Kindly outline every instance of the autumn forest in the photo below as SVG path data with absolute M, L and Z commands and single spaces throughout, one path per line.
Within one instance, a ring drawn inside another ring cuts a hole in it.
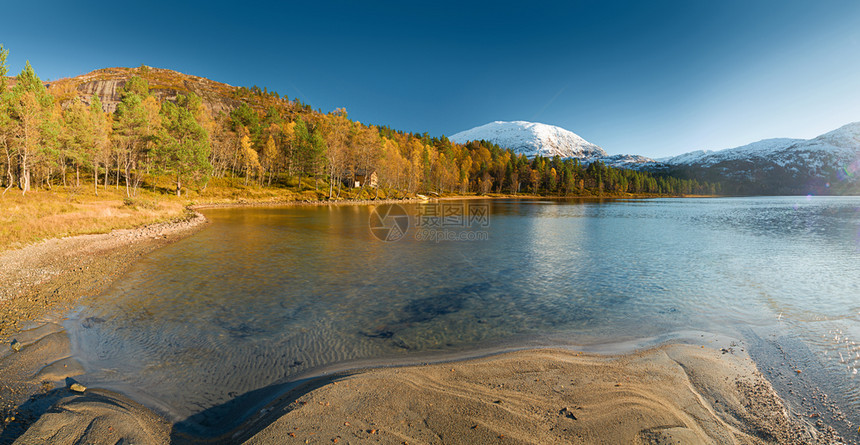
M 458 145 L 446 139 L 352 121 L 343 108 L 326 114 L 302 102 L 262 88 L 230 87 L 227 98 L 233 106 L 217 110 L 192 91 L 179 91 L 169 99 L 153 94 L 154 69 L 142 65 L 123 83 L 114 112 L 107 112 L 98 95 L 88 95 L 41 80 L 29 63 L 17 77 L 7 77 L 6 51 L 0 47 L 0 180 L 4 194 L 14 188 L 24 195 L 36 188 L 89 186 L 96 194 L 105 187 L 124 188 L 126 197 L 135 197 L 142 188 L 180 195 L 190 187 L 202 192 L 216 179 L 221 186 L 275 188 L 311 193 L 318 199 L 345 199 L 345 191 L 360 186 L 348 196 L 367 199 L 407 197 L 416 194 L 527 194 L 557 196 L 600 196 L 718 194 L 719 185 L 607 166 L 599 162 L 583 165 L 577 159 L 529 158 L 482 140 Z

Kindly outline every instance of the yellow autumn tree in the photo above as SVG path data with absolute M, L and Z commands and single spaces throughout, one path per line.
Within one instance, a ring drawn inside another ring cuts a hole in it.
M 264 173 L 260 179 L 261 185 L 266 176 L 268 177 L 268 185 L 271 186 L 273 176 L 275 172 L 277 162 L 278 152 L 274 136 L 270 133 L 263 148 L 261 166 Z
M 262 167 L 260 163 L 258 154 L 252 147 L 251 139 L 247 128 L 243 128 L 242 135 L 240 141 L 240 150 L 239 152 L 240 164 L 245 172 L 245 184 L 247 187 L 250 176 L 258 174 L 261 171 Z

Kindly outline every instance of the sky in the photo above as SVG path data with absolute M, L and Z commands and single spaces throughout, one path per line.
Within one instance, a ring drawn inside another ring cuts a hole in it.
M 9 51 L 10 74 L 18 74 L 28 59 L 40 77 L 47 79 L 76 76 L 104 67 L 146 65 L 180 71 L 239 86 L 259 85 L 327 112 L 343 106 L 353 120 L 436 136 L 449 135 L 496 120 L 526 120 L 561 126 L 604 148 L 610 154 L 638 154 L 658 158 L 695 150 L 728 148 L 772 137 L 810 138 L 860 119 L 860 1 L 733 0 L 512 2 L 420 1 L 180 1 L 50 1 L 4 2 L 0 7 L 0 41 Z

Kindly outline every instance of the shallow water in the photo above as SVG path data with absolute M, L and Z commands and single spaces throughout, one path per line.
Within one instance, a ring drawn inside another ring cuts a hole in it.
M 666 199 L 627 201 L 539 201 L 517 200 L 472 201 L 449 204 L 489 209 L 489 216 L 464 227 L 442 227 L 457 233 L 487 234 L 485 240 L 432 242 L 415 239 L 415 225 L 433 204 L 405 204 L 411 226 L 403 240 L 380 242 L 369 229 L 372 206 L 212 209 L 203 211 L 212 223 L 198 234 L 150 254 L 105 293 L 86 301 L 66 322 L 75 354 L 89 372 L 80 378 L 85 384 L 118 389 L 174 417 L 189 432 L 214 434 L 230 428 L 247 412 L 277 395 L 283 384 L 329 369 L 362 365 L 431 360 L 444 354 L 464 356 L 476 351 L 539 344 L 565 344 L 600 350 L 601 345 L 664 337 L 680 332 L 705 332 L 742 338 L 744 330 L 780 328 L 809 347 L 815 363 L 856 411 L 860 406 L 860 347 L 855 342 L 860 340 L 860 197 L 782 197 L 774 198 Z

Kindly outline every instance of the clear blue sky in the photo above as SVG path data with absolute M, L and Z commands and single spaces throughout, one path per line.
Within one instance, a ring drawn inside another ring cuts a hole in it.
M 15 75 L 29 58 L 41 78 L 76 76 L 102 67 L 150 65 L 202 76 L 234 85 L 267 87 L 326 111 L 345 106 L 352 119 L 406 130 L 448 135 L 495 120 L 531 120 L 562 126 L 605 148 L 610 154 L 634 153 L 657 157 L 705 148 L 727 148 L 770 137 L 811 137 L 860 119 L 860 1 L 598 1 L 542 2 L 354 1 L 332 2 L 185 1 L 109 2 L 67 1 L 5 2 L 0 8 L 0 40 L 10 51 L 10 69 Z

